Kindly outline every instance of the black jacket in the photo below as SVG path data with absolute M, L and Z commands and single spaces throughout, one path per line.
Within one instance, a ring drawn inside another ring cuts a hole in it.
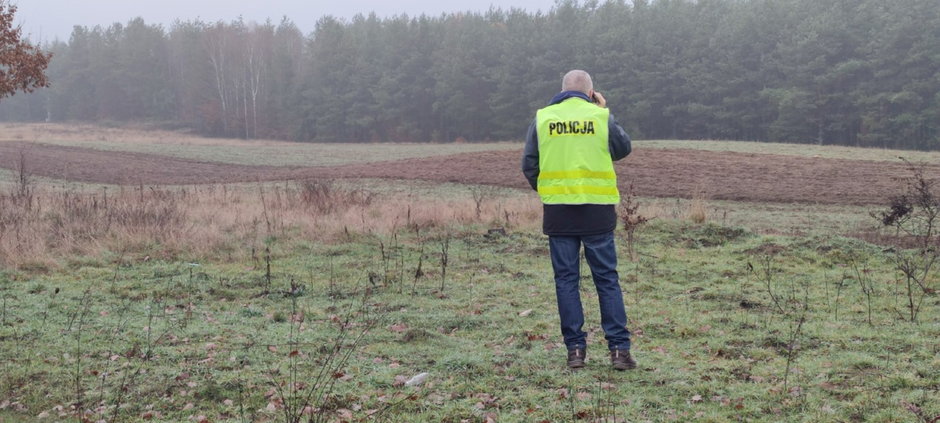
M 602 205 L 586 204 L 584 205 L 543 205 L 543 232 L 550 236 L 582 236 L 595 235 L 612 231 L 616 228 L 617 222 L 615 205 Z M 538 139 L 535 120 L 528 127 L 526 142 L 522 159 L 522 171 L 532 188 L 537 190 L 537 184 L 539 172 L 539 162 Z M 608 125 L 608 145 L 612 161 L 618 161 L 631 153 L 631 141 L 628 135 L 611 113 Z M 566 96 L 556 96 L 552 104 L 572 98 L 577 97 L 586 101 L 586 96 L 580 93 L 572 93 Z

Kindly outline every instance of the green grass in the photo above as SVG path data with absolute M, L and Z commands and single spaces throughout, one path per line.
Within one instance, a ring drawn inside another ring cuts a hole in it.
M 345 344 L 351 360 L 327 379 L 336 381 L 323 407 L 328 416 L 352 415 L 350 421 L 431 422 L 481 421 L 489 414 L 501 422 L 590 421 L 613 414 L 630 421 L 917 421 L 908 404 L 916 404 L 929 419 L 940 414 L 940 361 L 940 296 L 930 295 L 917 325 L 897 318 L 894 278 L 881 248 L 840 237 L 762 235 L 735 227 L 661 219 L 640 230 L 640 261 L 631 263 L 621 251 L 620 271 L 639 370 L 620 373 L 609 369 L 588 270 L 582 268 L 589 347 L 589 366 L 576 374 L 564 369 L 546 241 L 540 234 L 525 232 L 487 239 L 484 226 L 439 227 L 434 233 L 403 231 L 390 238 L 357 233 L 336 244 L 273 241 L 272 286 L 267 294 L 263 256 L 244 262 L 150 261 L 136 255 L 73 259 L 65 269 L 48 273 L 0 272 L 0 399 L 1 421 L 31 421 L 61 405 L 66 413 L 79 399 L 95 420 L 113 415 L 134 422 L 149 412 L 153 421 L 181 421 L 203 415 L 210 421 L 284 421 L 269 390 L 295 379 L 312 383 L 346 316 L 351 316 L 350 333 L 360 332 L 369 315 L 382 318 L 359 345 Z M 867 269 L 876 289 L 871 326 L 858 281 L 842 278 L 854 262 Z M 441 292 L 440 239 L 451 238 L 445 288 Z M 425 385 L 412 389 L 395 383 L 421 372 L 431 373 Z M 807 304 L 806 322 L 795 337 L 801 305 Z M 415 283 L 414 275 L 421 253 L 423 276 Z M 767 288 L 782 298 L 778 309 Z M 291 318 L 303 312 L 302 324 Z
M 760 154 L 771 154 L 853 160 L 888 161 L 897 162 L 900 156 L 916 162 L 935 163 L 940 163 L 940 152 L 930 152 L 873 148 L 865 148 L 827 145 L 778 143 L 735 141 L 664 140 L 641 140 L 635 141 L 634 148 L 639 149 L 670 149 L 681 148 L 712 151 L 723 151 Z
M 0 189 L 6 193 L 16 189 L 19 181 L 19 173 L 15 170 L 0 168 Z M 30 187 L 41 187 L 45 188 L 58 187 L 62 187 L 70 183 L 60 179 L 56 179 L 44 177 L 38 177 L 29 175 L 29 179 Z M 97 189 L 102 185 L 90 184 L 71 184 L 72 186 L 79 187 L 86 189 Z
M 58 141 L 53 138 L 37 140 L 43 143 L 73 146 L 100 150 L 145 153 L 203 161 L 246 165 L 293 166 L 316 167 L 415 158 L 432 157 L 471 152 L 503 150 L 521 150 L 521 144 L 511 143 L 464 143 L 457 144 L 372 143 L 327 144 L 317 143 L 295 143 L 281 142 L 273 144 L 253 144 L 249 141 L 235 141 L 230 145 L 211 145 L 156 143 L 129 143 L 94 141 Z
M 859 206 L 812 204 L 770 203 L 710 200 L 706 203 L 707 220 L 723 225 L 745 227 L 754 232 L 765 234 L 805 235 L 824 234 L 835 234 L 848 235 L 873 230 L 876 222 L 871 216 L 872 211 L 880 211 L 882 207 L 872 206 Z M 647 199 L 638 200 L 643 204 L 654 205 L 668 217 L 682 218 L 684 210 L 688 209 L 691 200 L 683 199 Z

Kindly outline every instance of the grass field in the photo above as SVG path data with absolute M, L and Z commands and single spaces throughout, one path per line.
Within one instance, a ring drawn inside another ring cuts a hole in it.
M 667 149 L 685 148 L 712 151 L 722 151 L 759 154 L 769 154 L 834 159 L 881 161 L 896 161 L 901 157 L 917 162 L 932 163 L 940 163 L 940 152 L 931 152 L 869 148 L 860 148 L 829 145 L 772 143 L 737 141 L 686 141 L 664 140 L 641 140 L 636 142 L 637 148 Z
M 184 135 L 168 131 L 138 131 L 88 126 L 0 124 L 0 130 L 5 134 L 0 141 L 27 141 L 68 146 L 76 146 L 106 151 L 121 151 L 153 154 L 212 162 L 247 165 L 284 166 L 329 166 L 411 158 L 430 157 L 484 151 L 521 149 L 521 144 L 508 142 L 498 143 L 399 144 L 372 144 L 368 143 L 330 144 L 298 143 L 264 140 L 213 139 Z
M 910 322 L 907 288 L 892 259 L 897 248 L 870 244 L 851 236 L 876 233 L 872 212 L 886 207 L 715 201 L 706 199 L 638 198 L 641 214 L 654 219 L 638 229 L 633 261 L 622 229 L 618 229 L 619 268 L 639 370 L 617 373 L 609 368 L 589 271 L 582 265 L 582 292 L 589 334 L 588 367 L 576 373 L 565 369 L 546 239 L 540 232 L 541 205 L 531 191 L 451 183 L 373 179 L 163 187 L 96 186 L 35 178 L 25 190 L 15 184 L 16 171 L 0 170 L 0 288 L 0 421 L 323 422 L 656 422 L 680 421 L 931 422 L 940 416 L 940 301 L 933 271 L 929 289 L 911 292 L 924 300 L 917 319 Z M 56 127 L 62 143 L 111 143 L 121 135 L 143 140 L 118 146 L 166 152 L 174 142 L 220 160 L 239 160 L 266 152 L 238 141 L 174 139 L 170 133 L 105 132 L 115 139 L 88 138 L 88 129 Z M 293 159 L 376 161 L 398 148 L 403 157 L 461 146 L 354 146 L 296 146 Z M 892 160 L 875 150 L 773 145 L 768 150 L 860 160 Z M 693 143 L 698 148 L 752 148 L 750 143 Z M 637 148 L 685 148 L 683 143 L 639 142 Z M 424 382 L 410 387 L 408 379 L 427 372 Z M 321 148 L 336 148 L 334 158 L 327 159 Z M 288 165 L 272 154 L 269 164 Z M 216 149 L 241 151 L 224 157 Z
M 389 236 L 351 235 L 347 241 L 328 244 L 301 242 L 287 249 L 272 241 L 270 259 L 262 252 L 247 260 L 167 261 L 117 255 L 75 260 L 65 269 L 45 274 L 4 272 L 2 341 L 4 421 L 31 420 L 37 416 L 72 416 L 81 408 L 91 419 L 179 421 L 205 416 L 208 421 L 285 421 L 285 408 L 311 389 L 323 389 L 315 404 L 329 421 L 519 421 L 722 421 L 917 421 L 913 406 L 926 416 L 938 415 L 940 328 L 937 324 L 938 297 L 932 296 L 919 325 L 898 319 L 902 306 L 894 276 L 881 258 L 879 248 L 840 237 L 796 238 L 758 235 L 731 227 L 662 221 L 642 231 L 639 262 L 621 261 L 620 268 L 640 370 L 624 373 L 611 372 L 607 363 L 588 274 L 582 291 L 590 329 L 588 369 L 574 374 L 564 369 L 544 240 L 530 231 L 487 239 L 482 226 L 444 227 L 419 235 L 404 230 Z M 866 298 L 853 272 L 856 265 L 875 287 L 872 323 L 867 322 Z M 431 374 L 424 385 L 413 388 L 400 383 L 423 371 Z M 449 264 L 443 276 L 439 254 L 443 240 L 449 240 Z M 327 361 L 339 341 L 348 361 Z M 360 342 L 352 339 L 374 321 Z M 421 261 L 424 276 L 413 277 Z M 350 335 L 337 342 L 342 327 Z M 805 308 L 805 323 L 796 327 Z M 325 368 L 329 377 L 316 379 Z
M 206 138 L 170 131 L 135 130 L 86 125 L 0 123 L 0 141 L 25 141 L 70 146 L 78 146 L 106 151 L 126 151 L 233 164 L 284 166 L 327 166 L 409 158 L 430 157 L 472 152 L 502 150 L 522 150 L 522 141 L 506 142 L 447 144 L 315 144 L 262 140 L 247 140 Z M 924 163 L 940 164 L 940 152 L 928 152 L 804 144 L 769 143 L 737 141 L 705 141 L 637 140 L 634 147 L 638 149 L 686 149 L 811 157 L 895 162 L 901 157 Z

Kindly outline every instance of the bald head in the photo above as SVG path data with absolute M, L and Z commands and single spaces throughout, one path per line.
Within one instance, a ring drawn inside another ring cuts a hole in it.
M 586 72 L 582 70 L 572 70 L 565 75 L 563 79 L 562 91 L 577 91 L 589 95 L 593 89 L 593 83 L 590 75 Z

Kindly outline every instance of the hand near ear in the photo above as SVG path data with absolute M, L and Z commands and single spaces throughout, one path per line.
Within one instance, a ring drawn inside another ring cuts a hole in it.
M 593 92 L 594 96 L 594 100 L 599 107 L 606 108 L 606 103 L 607 103 L 605 98 L 600 92 L 596 91 Z

